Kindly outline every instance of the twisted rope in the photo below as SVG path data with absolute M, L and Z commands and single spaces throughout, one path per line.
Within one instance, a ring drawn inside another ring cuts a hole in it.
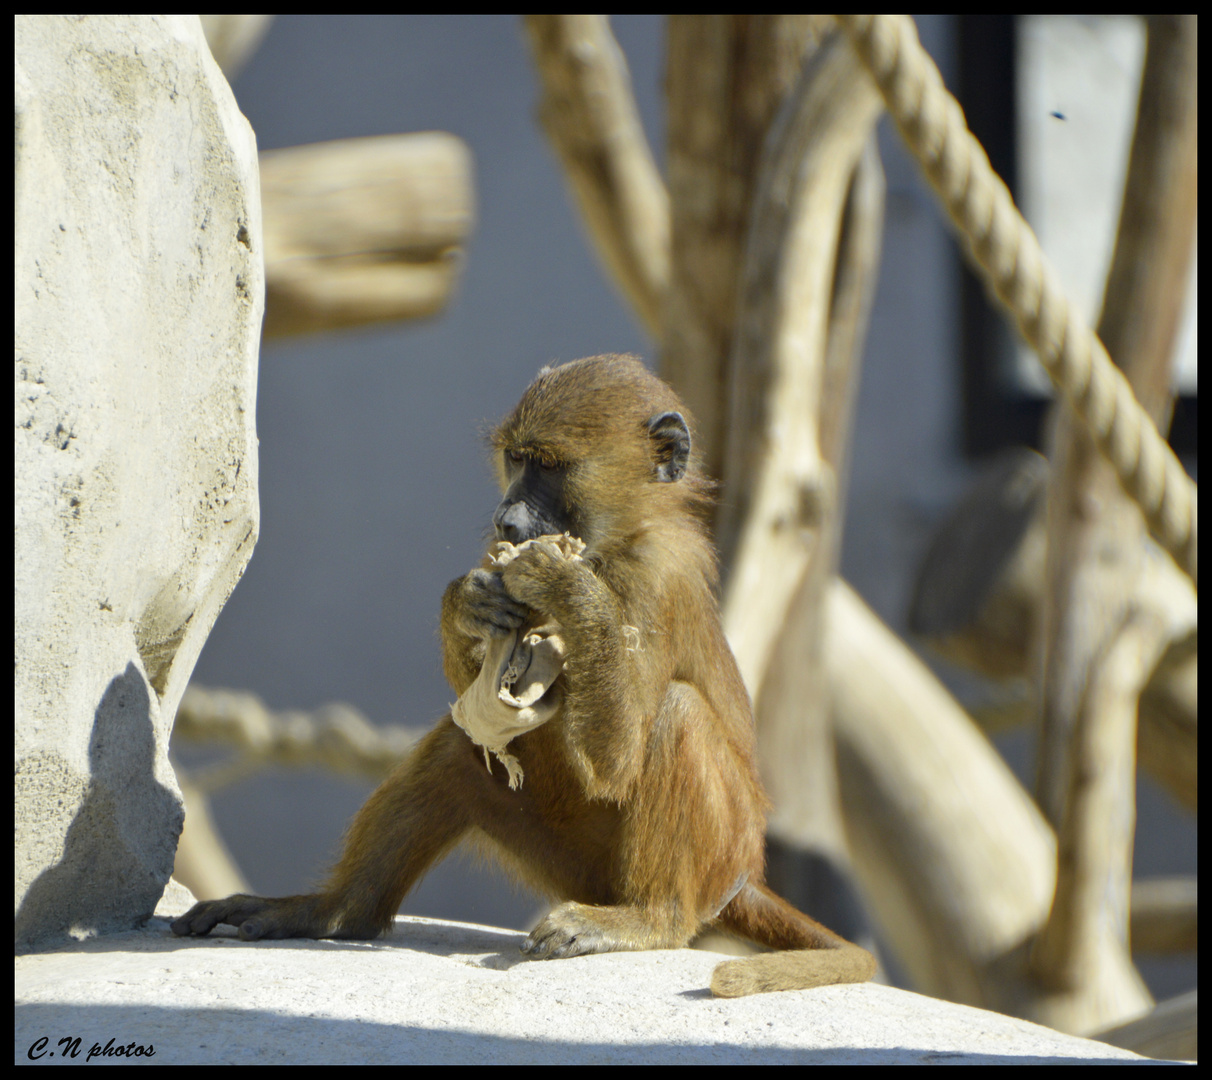
M 1069 405 L 1087 427 L 1097 447 L 1111 463 L 1124 489 L 1141 509 L 1153 535 L 1197 584 L 1197 489 L 1133 393 L 1127 380 L 1108 355 L 1104 346 L 1068 300 L 1033 231 L 1019 213 L 1007 188 L 991 167 L 981 145 L 969 132 L 960 106 L 946 90 L 934 62 L 921 46 L 911 17 L 843 15 L 836 18 L 875 81 L 902 136 L 935 189 L 985 277 Z
M 395 726 L 377 727 L 351 705 L 329 704 L 313 712 L 269 710 L 255 693 L 189 685 L 181 699 L 174 726 L 174 737 L 195 743 L 219 739 L 244 751 L 239 759 L 191 771 L 194 785 L 209 793 L 268 764 L 304 767 L 320 765 L 339 773 L 384 778 L 409 752 L 425 731 Z

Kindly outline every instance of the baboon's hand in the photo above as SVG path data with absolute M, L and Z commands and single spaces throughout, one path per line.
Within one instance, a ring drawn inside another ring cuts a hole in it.
M 316 938 L 330 936 L 328 923 L 319 912 L 320 896 L 299 896 L 273 899 L 241 894 L 236 894 L 225 899 L 200 902 L 171 924 L 172 932 L 178 936 L 205 936 L 220 922 L 237 927 L 240 939 L 247 941 L 288 938 Z
M 477 569 L 450 584 L 443 599 L 446 620 L 463 634 L 475 638 L 486 639 L 504 636 L 518 628 L 530 613 L 526 605 L 508 594 L 499 572 Z
M 514 599 L 546 615 L 554 615 L 558 618 L 572 597 L 586 598 L 604 589 L 587 564 L 579 558 L 570 558 L 553 539 L 541 538 L 530 542 L 501 571 L 505 590 Z

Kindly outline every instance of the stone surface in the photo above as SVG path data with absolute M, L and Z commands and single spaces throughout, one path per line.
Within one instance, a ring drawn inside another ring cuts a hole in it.
M 241 943 L 224 927 L 205 939 L 174 939 L 161 917 L 146 928 L 16 960 L 15 1061 L 64 1052 L 60 1039 L 80 1039 L 80 1062 L 94 1046 L 151 1047 L 153 1063 L 563 1063 L 801 1063 L 1148 1063 L 1128 1051 L 1053 1031 L 1027 1022 L 875 984 L 838 986 L 728 1000 L 712 998 L 707 986 L 719 954 L 690 950 L 620 953 L 544 962 L 526 960 L 518 953 L 521 932 L 398 916 L 394 934 L 377 942 L 296 941 Z
M 182 817 L 180 794 L 166 755 L 171 720 L 205 638 L 251 553 L 258 527 L 255 391 L 264 292 L 256 141 L 207 47 L 197 17 L 31 17 L 15 19 L 15 782 L 15 933 L 19 949 L 93 931 L 134 927 L 153 910 L 171 870 Z

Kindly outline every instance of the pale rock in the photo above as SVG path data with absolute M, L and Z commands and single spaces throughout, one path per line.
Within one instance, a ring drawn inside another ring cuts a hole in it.
M 210 628 L 248 561 L 258 532 L 255 391 L 264 290 L 257 153 L 253 134 L 207 47 L 197 16 L 18 16 L 15 23 L 15 932 L 18 949 L 136 925 L 152 912 L 170 874 L 182 817 L 181 795 L 165 752 L 176 707 Z
M 96 1046 L 98 1062 L 118 1047 L 154 1064 L 746 1064 L 976 1064 L 1151 1063 L 1127 1050 L 1057 1032 L 1025 1021 L 872 983 L 825 987 L 731 999 L 713 999 L 707 985 L 720 955 L 693 949 L 618 953 L 534 962 L 519 954 L 522 932 L 400 916 L 391 935 L 373 942 L 289 940 L 243 944 L 224 926 L 205 939 L 173 937 L 163 918 L 144 929 L 17 959 L 15 987 L 15 1062 L 50 1061 L 64 1053 L 63 1037 L 79 1038 L 79 1065 Z

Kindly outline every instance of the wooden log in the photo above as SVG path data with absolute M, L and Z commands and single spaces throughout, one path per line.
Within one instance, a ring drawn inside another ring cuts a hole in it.
M 265 335 L 272 337 L 429 316 L 441 310 L 449 299 L 461 265 L 462 247 L 473 225 L 474 212 L 471 156 L 463 141 L 447 133 L 431 132 L 326 142 L 265 152 L 260 155 L 267 287 Z

